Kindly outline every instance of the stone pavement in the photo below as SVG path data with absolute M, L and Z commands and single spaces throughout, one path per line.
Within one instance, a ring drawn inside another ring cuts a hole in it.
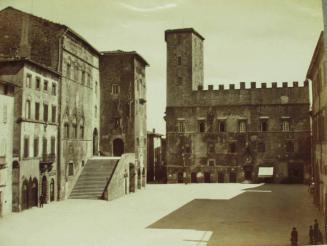
M 35 208 L 0 219 L 0 246 L 34 246 L 38 245 L 47 246 L 69 245 L 88 246 L 162 246 L 178 246 L 185 245 L 189 246 L 238 245 L 289 245 L 289 238 L 290 230 L 293 225 L 298 226 L 301 244 L 306 242 L 307 227 L 318 214 L 312 203 L 305 186 L 297 185 L 272 185 L 232 184 L 173 184 L 169 185 L 148 185 L 146 189 L 110 202 L 98 200 L 67 200 L 46 205 L 43 209 Z

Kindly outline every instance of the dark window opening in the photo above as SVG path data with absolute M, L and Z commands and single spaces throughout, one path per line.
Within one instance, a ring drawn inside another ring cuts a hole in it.
M 206 129 L 204 128 L 206 128 L 205 121 L 201 121 L 203 120 L 199 121 L 198 125 L 199 131 L 200 132 L 202 133 L 205 132 Z
M 236 144 L 237 143 L 233 142 L 231 143 L 230 144 L 230 153 L 235 153 L 236 151 Z

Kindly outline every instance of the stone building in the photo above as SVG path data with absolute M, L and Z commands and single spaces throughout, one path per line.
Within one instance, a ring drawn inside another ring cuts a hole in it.
M 145 70 L 148 64 L 144 58 L 134 51 L 128 52 L 118 50 L 118 51 L 101 52 L 100 61 L 101 99 L 100 125 L 101 137 L 100 141 L 101 153 L 107 156 L 120 156 L 124 153 L 135 153 L 135 167 L 131 167 L 130 173 L 136 173 L 137 185 L 138 189 L 145 185 L 146 181 L 146 140 L 147 136 L 146 127 L 146 83 Z
M 0 80 L 0 217 L 4 216 L 12 212 L 12 166 L 13 144 L 12 140 L 13 138 L 14 114 L 14 101 L 13 94 L 15 86 L 14 84 L 4 81 Z
M 326 37 L 323 31 L 320 36 L 313 55 L 306 77 L 312 81 L 312 153 L 313 181 L 315 185 L 314 200 L 315 204 L 325 213 L 325 224 L 327 224 L 327 217 L 326 213 L 327 209 L 327 138 L 327 90 L 326 72 L 325 43 Z
M 0 11 L 0 34 L 3 38 L 0 43 L 0 58 L 19 58 L 24 57 L 50 68 L 61 74 L 62 76 L 58 84 L 58 93 L 59 97 L 58 110 L 58 124 L 59 124 L 57 169 L 58 174 L 57 179 L 57 186 L 59 199 L 67 197 L 72 188 L 74 183 L 80 172 L 81 168 L 90 156 L 98 155 L 99 117 L 99 106 L 100 102 L 99 95 L 99 54 L 96 49 L 89 44 L 86 40 L 67 26 L 55 23 L 10 7 Z
M 15 100 L 14 111 L 13 158 L 12 176 L 13 210 L 18 211 L 26 209 L 30 207 L 38 205 L 40 195 L 44 194 L 47 202 L 56 200 L 57 171 L 56 173 L 58 130 L 58 88 L 60 75 L 55 71 L 28 59 L 22 58 L 23 59 L 0 60 L 0 80 L 6 81 L 17 85 L 14 95 Z
M 204 38 L 192 28 L 169 30 L 165 31 L 165 39 L 167 46 L 167 97 L 166 120 L 167 148 L 167 178 L 169 183 L 176 182 L 240 182 L 245 180 L 258 181 L 262 178 L 268 178 L 272 182 L 302 182 L 309 177 L 308 171 L 310 167 L 310 137 L 309 94 L 308 85 L 306 81 L 303 86 L 299 86 L 298 82 L 293 82 L 292 88 L 285 81 L 280 88 L 275 81 L 269 89 L 266 83 L 261 83 L 261 88 L 257 88 L 255 82 L 251 82 L 251 87 L 247 88 L 245 83 L 241 82 L 237 90 L 233 84 L 226 90 L 222 84 L 218 89 L 209 84 L 207 91 L 203 86 L 203 44 Z
M 165 181 L 165 165 L 164 160 L 165 154 L 164 144 L 165 138 L 164 140 L 163 135 L 155 132 L 154 128 L 153 131 L 147 133 L 147 182 L 150 183 L 164 183 Z

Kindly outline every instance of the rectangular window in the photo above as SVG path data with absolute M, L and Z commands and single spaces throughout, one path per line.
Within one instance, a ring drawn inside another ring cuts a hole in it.
M 87 74 L 87 84 L 90 88 L 91 84 L 91 76 L 88 72 Z
M 40 103 L 36 102 L 35 105 L 35 120 L 40 120 Z
M 41 81 L 40 77 L 36 77 L 35 82 L 36 82 L 35 86 L 36 90 L 40 90 L 41 88 Z
M 42 153 L 44 157 L 47 155 L 47 138 L 44 137 L 43 140 Z
M 268 131 L 268 120 L 260 120 L 260 130 L 261 132 L 265 132 Z
M 24 151 L 23 156 L 24 158 L 28 158 L 29 156 L 29 139 L 30 138 L 26 137 L 24 139 Z
M 55 149 L 56 145 L 55 147 L 56 141 L 55 137 L 51 137 L 51 154 L 54 155 L 55 153 Z
M 181 56 L 178 56 L 178 65 L 181 65 L 182 64 L 182 60 Z
M 31 74 L 27 74 L 26 77 L 26 86 L 27 88 L 31 88 L 32 86 L 32 75 Z
M 71 64 L 69 63 L 67 63 L 66 70 L 66 77 L 69 78 L 71 77 Z
M 52 123 L 56 123 L 56 106 L 52 106 L 52 120 L 51 118 Z
M 43 86 L 44 91 L 48 91 L 48 81 L 46 80 L 44 80 L 44 88 Z
M 247 127 L 246 120 L 240 120 L 239 123 L 239 131 L 240 133 L 245 132 L 247 131 Z
M 80 138 L 83 139 L 84 137 L 84 125 L 80 125 Z
M 290 124 L 289 120 L 282 120 L 281 126 L 281 130 L 284 132 L 286 132 L 290 131 Z
M 25 105 L 25 116 L 27 119 L 31 119 L 31 102 L 30 100 L 26 100 Z
M 69 162 L 68 169 L 68 174 L 69 176 L 73 176 L 74 174 L 74 163 L 73 162 Z
M 215 166 L 215 160 L 213 159 L 209 159 L 208 162 L 208 166 Z
M 77 124 L 73 124 L 73 138 L 77 139 Z
M 86 75 L 85 77 L 85 71 L 82 71 L 81 80 L 83 86 L 85 83 L 85 79 Z
M 43 109 L 43 118 L 44 122 L 48 122 L 48 106 L 49 105 L 45 104 L 43 106 L 44 111 Z
M 226 121 L 224 120 L 219 120 L 218 123 L 218 132 L 226 132 Z
M 113 84 L 112 87 L 112 94 L 116 95 L 120 93 L 120 89 L 119 85 L 115 84 Z
M 34 157 L 38 157 L 39 153 L 39 138 L 35 138 L 34 141 Z
M 183 120 L 178 120 L 177 125 L 177 131 L 182 133 L 185 132 L 185 121 Z
M 206 124 L 205 120 L 199 120 L 198 123 L 198 130 L 200 133 L 204 133 L 206 130 Z
M 54 97 L 57 93 L 56 92 L 57 88 L 56 87 L 56 83 L 52 83 L 52 95 L 54 95 Z

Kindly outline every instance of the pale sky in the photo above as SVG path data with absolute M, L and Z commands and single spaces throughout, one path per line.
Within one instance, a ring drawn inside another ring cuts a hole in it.
M 241 81 L 254 81 L 263 82 L 304 81 L 307 70 L 320 32 L 323 28 L 321 4 L 321 0 L 147 0 L 58 0 L 54 1 L 40 0 L 0 0 L 0 9 L 11 6 L 58 23 L 64 24 L 76 31 L 100 51 L 113 50 L 119 49 L 128 51 L 135 50 L 147 60 L 150 65 L 146 72 L 148 92 L 147 90 L 148 129 L 156 128 L 159 133 L 165 133 L 165 123 L 163 119 L 166 101 L 166 45 L 164 39 L 164 33 L 166 29 L 192 27 L 205 37 L 204 46 L 204 70 L 205 84 L 214 84 L 215 88 L 219 84 L 237 83 Z

